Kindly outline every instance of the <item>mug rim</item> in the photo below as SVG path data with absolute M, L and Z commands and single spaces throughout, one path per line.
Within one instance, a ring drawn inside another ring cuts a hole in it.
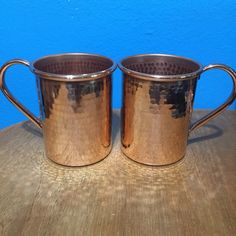
M 71 52 L 73 53 L 68 53 L 50 54 L 39 58 L 30 62 L 30 70 L 35 74 L 45 79 L 57 81 L 71 82 L 86 81 L 90 81 L 104 77 L 110 75 L 117 68 L 117 64 L 111 59 L 105 56 L 98 54 L 89 53 L 77 52 Z M 111 62 L 112 65 L 106 69 L 95 72 L 90 73 L 78 74 L 60 74 L 48 72 L 38 69 L 34 65 L 41 60 L 42 60 L 55 57 L 60 57 L 62 56 L 91 56 L 97 58 L 102 58 L 106 60 Z
M 203 70 L 203 66 L 199 63 L 196 61 L 189 58 L 172 54 L 166 54 L 152 53 L 148 54 L 138 54 L 130 56 L 128 56 L 122 59 L 118 64 L 119 69 L 124 73 L 129 75 L 140 79 L 152 81 L 171 82 L 186 80 L 192 79 L 198 77 Z M 129 59 L 141 57 L 149 57 L 147 56 L 167 57 L 179 59 L 183 60 L 188 61 L 197 65 L 198 69 L 192 72 L 188 73 L 179 74 L 171 75 L 159 75 L 151 74 L 140 72 L 130 69 L 129 69 L 123 65 L 124 61 Z

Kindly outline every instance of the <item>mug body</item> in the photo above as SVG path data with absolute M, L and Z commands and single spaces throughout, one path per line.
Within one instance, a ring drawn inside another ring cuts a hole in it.
M 61 54 L 63 55 L 48 56 L 35 61 L 32 65 L 32 69 L 36 76 L 37 81 L 44 141 L 45 151 L 47 157 L 56 163 L 69 166 L 82 166 L 91 164 L 99 161 L 106 157 L 111 150 L 112 145 L 111 136 L 111 89 L 112 83 L 111 78 L 111 74 L 114 69 L 114 64 L 110 59 L 96 55 L 88 54 Z
M 121 62 L 120 67 L 123 72 L 123 98 L 122 115 L 121 148 L 124 154 L 130 158 L 138 162 L 149 165 L 165 165 L 177 162 L 185 155 L 190 122 L 195 91 L 198 77 L 201 71 L 201 66 L 192 60 L 169 55 L 146 54 L 127 58 Z

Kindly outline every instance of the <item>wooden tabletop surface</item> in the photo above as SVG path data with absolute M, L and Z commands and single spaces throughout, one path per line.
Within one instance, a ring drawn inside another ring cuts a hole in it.
M 191 134 L 186 156 L 181 162 L 165 167 L 150 167 L 136 163 L 124 156 L 120 151 L 119 136 L 119 112 L 115 111 L 113 119 L 113 137 L 114 143 L 112 153 L 104 160 L 96 164 L 86 167 L 69 168 L 58 165 L 50 161 L 44 156 L 42 134 L 30 121 L 7 128 L 0 132 L 0 235 L 107 235 L 111 236 L 116 235 L 205 235 L 236 235 L 236 111 L 227 111 L 210 123 Z M 195 113 L 195 118 L 202 116 L 206 112 L 200 111 Z

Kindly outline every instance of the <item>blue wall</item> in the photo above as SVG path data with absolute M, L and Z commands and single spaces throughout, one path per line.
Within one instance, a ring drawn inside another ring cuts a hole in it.
M 157 0 L 142 1 L 134 0 L 125 1 L 91 0 L 42 0 L 38 1 L 22 0 L 1 1 L 0 16 L 0 64 L 12 58 L 21 58 L 33 60 L 44 55 L 65 52 L 87 52 L 103 54 L 118 61 L 125 56 L 140 53 L 163 53 L 176 54 L 193 58 L 204 65 L 217 62 L 224 63 L 236 68 L 236 49 L 235 45 L 236 35 L 236 0 L 180 0 L 176 1 L 170 0 L 161 1 Z M 212 71 L 205 74 L 200 81 L 195 104 L 195 108 L 214 108 L 223 101 L 230 91 L 231 81 L 222 71 Z M 38 107 L 34 77 L 27 69 L 21 66 L 17 66 L 7 72 L 8 84 L 11 90 L 29 109 L 38 115 Z M 26 119 L 23 115 L 10 104 L 1 93 L 0 98 L 0 128 L 7 126 Z M 118 69 L 114 74 L 113 108 L 119 108 L 121 104 L 121 74 Z M 232 104 L 231 109 L 235 109 L 236 105 Z

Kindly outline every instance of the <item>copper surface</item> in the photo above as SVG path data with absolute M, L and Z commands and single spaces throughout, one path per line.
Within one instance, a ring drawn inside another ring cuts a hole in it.
M 123 72 L 123 100 L 122 113 L 121 148 L 125 155 L 138 162 L 150 165 L 165 165 L 177 162 L 185 155 L 188 137 L 189 133 L 196 128 L 200 127 L 223 111 L 234 101 L 236 94 L 236 79 L 235 72 L 227 66 L 219 64 L 207 66 L 203 68 L 200 64 L 190 59 L 171 55 L 155 54 L 145 54 L 126 58 L 122 60 L 119 66 Z M 233 90 L 226 102 L 198 121 L 191 125 L 191 117 L 193 109 L 193 105 L 197 82 L 202 72 L 214 68 L 222 69 L 227 72 L 231 77 L 233 81 Z
M 91 164 L 99 161 L 106 157 L 111 150 L 112 145 L 111 136 L 111 88 L 112 84 L 111 79 L 112 73 L 115 68 L 115 64 L 109 59 L 98 55 L 90 54 L 72 53 L 74 54 L 66 54 L 54 55 L 41 58 L 31 64 L 26 61 L 16 59 L 9 62 L 2 66 L 0 73 L 0 87 L 4 95 L 33 122 L 38 126 L 43 129 L 45 152 L 48 158 L 59 164 L 70 166 L 82 166 Z M 12 65 L 20 63 L 29 66 L 36 76 L 40 107 L 41 119 L 36 117 L 14 98 L 14 97 L 9 91 L 4 81 L 4 75 L 7 68 Z

